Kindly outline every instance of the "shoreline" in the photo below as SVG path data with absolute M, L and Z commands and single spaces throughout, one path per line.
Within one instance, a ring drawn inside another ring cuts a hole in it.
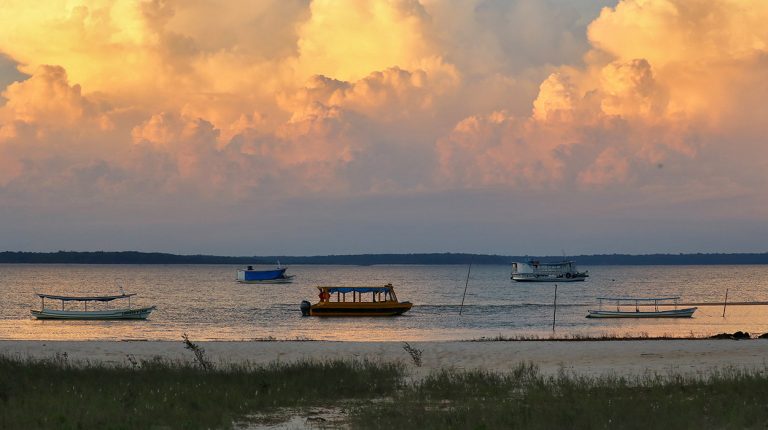
M 768 369 L 768 340 L 761 339 L 741 340 L 699 339 L 614 340 L 458 341 L 425 341 L 407 342 L 411 347 L 423 352 L 421 367 L 415 366 L 403 342 L 355 342 L 298 340 L 203 341 L 194 343 L 203 348 L 211 361 L 221 364 L 243 364 L 266 365 L 275 362 L 346 360 L 364 360 L 403 363 L 413 371 L 414 376 L 426 376 L 429 372 L 443 369 L 474 370 L 504 372 L 512 370 L 518 363 L 529 362 L 536 364 L 544 374 L 570 373 L 589 376 L 617 375 L 626 376 L 653 374 L 682 374 L 705 375 L 724 368 L 755 370 Z M 84 341 L 0 340 L 0 355 L 22 359 L 45 359 L 65 356 L 70 363 L 98 363 L 112 365 L 128 365 L 130 360 L 152 360 L 160 358 L 165 360 L 191 362 L 194 358 L 181 341 Z

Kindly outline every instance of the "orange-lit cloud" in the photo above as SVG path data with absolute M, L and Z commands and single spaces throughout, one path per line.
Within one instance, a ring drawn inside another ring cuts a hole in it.
M 766 95 L 767 87 L 759 82 L 768 64 L 768 33 L 758 22 L 768 17 L 768 9 L 763 2 L 731 2 L 626 0 L 611 8 L 605 8 L 597 19 L 590 24 L 588 33 L 593 49 L 586 54 L 584 67 L 565 66 L 542 82 L 529 117 L 495 121 L 496 113 L 482 119 L 481 131 L 468 134 L 461 124 L 436 146 L 441 156 L 441 177 L 465 175 L 452 161 L 470 139 L 475 139 L 467 163 L 475 169 L 497 172 L 491 182 L 513 185 L 530 177 L 533 170 L 552 181 L 573 180 L 586 186 L 623 184 L 634 180 L 639 186 L 657 166 L 671 160 L 710 164 L 714 172 L 725 147 L 766 154 L 765 149 L 733 138 L 725 144 L 709 137 L 745 127 L 756 132 L 755 111 L 765 113 L 763 104 L 755 103 L 755 92 Z M 487 185 L 489 175 L 476 175 Z M 688 184 L 708 179 L 690 178 Z
M 299 70 L 329 76 L 343 80 L 355 80 L 363 78 L 372 72 L 386 69 L 393 66 L 409 69 L 418 66 L 423 58 L 433 55 L 434 47 L 429 46 L 424 27 L 430 25 L 428 12 L 417 0 L 367 1 L 348 2 L 343 7 L 337 2 L 329 0 L 317 0 L 310 4 L 310 18 L 299 26 L 298 48 L 299 52 Z
M 101 115 L 101 109 L 97 104 L 83 96 L 80 85 L 75 84 L 70 86 L 66 72 L 61 66 L 44 66 L 39 67 L 29 79 L 9 85 L 2 94 L 7 100 L 3 113 L 7 122 L 21 121 L 28 123 L 36 123 L 60 127 L 81 127 L 86 121 L 100 120 L 102 127 L 107 128 L 111 126 L 109 118 Z

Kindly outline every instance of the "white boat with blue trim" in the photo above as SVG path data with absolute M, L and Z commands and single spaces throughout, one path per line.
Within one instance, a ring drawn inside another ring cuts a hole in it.
M 513 262 L 512 265 L 511 279 L 517 282 L 574 282 L 583 281 L 589 276 L 587 272 L 579 272 L 574 261 L 567 260 L 556 262 L 542 262 L 538 260 L 530 260 L 527 262 Z
M 624 297 L 598 297 L 599 305 L 599 310 L 588 310 L 587 318 L 690 318 L 697 309 L 696 307 L 677 309 L 679 297 L 644 298 Z M 603 309 L 603 301 L 614 302 L 616 306 L 615 310 L 611 309 Z M 665 306 L 674 306 L 674 309 L 664 309 Z M 634 310 L 631 308 L 634 304 Z
M 32 316 L 38 319 L 83 320 L 109 320 L 146 319 L 155 308 L 155 306 L 132 308 L 130 298 L 137 293 L 126 294 L 122 293 L 118 295 L 96 296 L 70 296 L 43 294 L 37 294 L 41 299 L 41 306 L 40 310 L 31 310 Z M 95 302 L 106 303 L 127 298 L 128 302 L 128 307 L 115 309 L 88 309 L 88 302 Z M 46 308 L 45 299 L 61 301 L 61 309 Z M 83 304 L 83 309 L 67 309 L 64 303 L 77 302 Z

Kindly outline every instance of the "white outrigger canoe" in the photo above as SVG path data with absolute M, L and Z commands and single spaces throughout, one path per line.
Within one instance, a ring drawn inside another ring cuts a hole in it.
M 31 310 L 32 316 L 38 319 L 84 320 L 113 320 L 136 319 L 146 319 L 156 307 L 154 306 L 136 308 L 132 308 L 130 302 L 130 297 L 135 296 L 135 293 L 127 294 L 123 293 L 119 295 L 105 296 L 67 296 L 43 294 L 36 295 L 41 298 L 41 306 L 40 310 Z M 109 302 L 121 299 L 128 299 L 128 308 L 110 309 L 88 310 L 88 302 Z M 64 302 L 81 302 L 85 305 L 83 310 L 79 310 L 65 309 Z M 61 309 L 45 308 L 45 298 L 61 301 Z
M 677 303 L 678 297 L 648 298 L 635 298 L 627 297 L 621 298 L 599 297 L 599 310 L 588 310 L 587 318 L 683 318 L 692 317 L 693 313 L 698 309 L 696 307 L 677 309 Z M 616 310 L 604 310 L 602 307 L 603 300 L 616 303 Z M 634 310 L 622 309 L 622 306 L 630 306 L 634 303 Z M 659 306 L 674 306 L 674 309 L 659 309 Z M 670 305 L 662 302 L 675 301 Z

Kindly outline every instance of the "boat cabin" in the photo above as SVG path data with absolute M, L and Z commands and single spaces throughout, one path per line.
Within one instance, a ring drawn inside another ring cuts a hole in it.
M 397 302 L 397 297 L 391 284 L 388 284 L 382 287 L 316 287 L 320 290 L 318 296 L 321 302 L 334 302 L 344 303 L 348 302 L 355 303 L 362 303 L 393 302 Z

